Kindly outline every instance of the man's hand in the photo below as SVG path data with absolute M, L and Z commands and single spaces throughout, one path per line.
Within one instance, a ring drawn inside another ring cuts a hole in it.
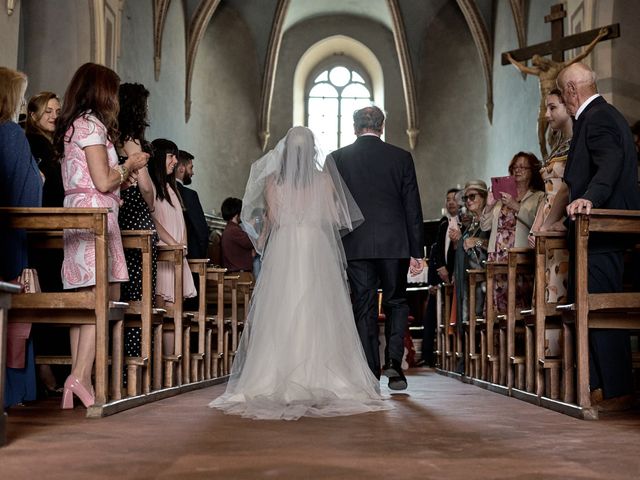
M 449 282 L 449 273 L 446 267 L 447 266 L 440 266 L 436 271 L 443 282 L 448 284 Z
M 566 207 L 567 215 L 571 220 L 575 220 L 576 214 L 583 213 L 589 215 L 593 206 L 592 201 L 582 198 L 578 198 L 572 202 Z
M 424 267 L 424 263 L 422 259 L 420 258 L 415 258 L 411 257 L 410 262 L 410 266 L 409 271 L 412 276 L 415 276 L 419 274 L 423 271 Z

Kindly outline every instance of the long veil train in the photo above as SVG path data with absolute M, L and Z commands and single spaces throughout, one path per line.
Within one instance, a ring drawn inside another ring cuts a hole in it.
M 369 368 L 355 327 L 345 272 L 346 262 L 339 231 L 349 231 L 362 222 L 362 216 L 338 173 L 331 157 L 323 157 L 310 130 L 303 127 L 293 127 L 274 149 L 253 164 L 243 201 L 242 218 L 263 261 L 248 317 L 225 393 L 209 405 L 227 412 L 257 419 L 296 419 L 302 416 L 339 416 L 393 408 L 379 393 L 379 383 Z

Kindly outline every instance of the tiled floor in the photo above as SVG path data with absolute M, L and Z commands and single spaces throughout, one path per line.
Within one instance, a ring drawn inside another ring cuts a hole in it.
M 181 478 L 272 479 L 640 479 L 640 412 L 634 411 L 601 418 L 594 422 L 579 420 L 444 377 L 426 369 L 410 371 L 408 391 L 393 394 L 389 400 L 397 407 L 392 411 L 326 419 L 303 419 L 293 422 L 248 420 L 223 414 L 206 406 L 210 400 L 223 391 L 223 385 L 184 394 L 98 420 L 84 419 L 84 409 L 78 407 L 73 411 L 59 411 L 51 400 L 9 411 L 9 444 L 0 450 L 0 476 L 1 480 L 24 479 Z

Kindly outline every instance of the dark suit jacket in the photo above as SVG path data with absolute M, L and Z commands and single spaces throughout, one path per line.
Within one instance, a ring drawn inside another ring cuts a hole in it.
M 339 171 L 364 216 L 364 223 L 343 238 L 344 249 L 348 260 L 384 258 L 421 258 L 423 254 L 423 221 L 420 198 L 412 156 L 409 152 L 384 142 L 378 136 L 361 136 L 352 144 L 332 153 Z
M 429 265 L 429 269 L 433 268 L 434 272 L 442 266 L 446 266 L 450 276 L 452 276 L 455 257 L 455 253 L 454 242 L 450 242 L 448 250 L 445 253 L 446 238 L 448 233 L 449 223 L 449 217 L 445 216 L 442 217 L 438 226 L 436 241 L 433 246 L 434 250 L 433 257 L 433 261 Z M 438 281 L 437 283 L 441 283 L 439 277 L 436 273 Z
M 622 115 L 602 97 L 598 97 L 587 106 L 574 124 L 574 131 L 564 174 L 564 178 L 569 187 L 570 201 L 580 198 L 590 199 L 594 208 L 609 209 L 640 209 L 640 194 L 637 177 L 637 156 L 630 128 Z M 621 247 L 609 239 L 595 236 L 589 247 L 590 252 L 616 250 Z
M 183 213 L 187 230 L 188 253 L 187 258 L 207 258 L 209 233 L 208 227 L 200 201 L 197 192 L 185 186 L 179 182 L 176 182 L 184 207 Z

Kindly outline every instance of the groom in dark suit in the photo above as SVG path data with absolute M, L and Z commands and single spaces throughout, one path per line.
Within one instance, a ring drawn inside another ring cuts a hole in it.
M 354 127 L 357 141 L 332 153 L 339 171 L 364 216 L 364 223 L 342 239 L 348 263 L 347 273 L 353 297 L 353 307 L 356 324 L 369 366 L 378 379 L 381 373 L 379 349 L 377 288 L 382 288 L 382 305 L 386 316 L 385 333 L 386 341 L 384 374 L 389 377 L 389 389 L 406 390 L 407 382 L 401 367 L 409 310 L 406 297 L 407 272 L 420 273 L 423 268 L 423 222 L 420 198 L 412 155 L 408 152 L 380 140 L 384 125 L 384 114 L 379 108 L 372 106 L 354 112 Z
M 640 209 L 640 192 L 637 181 L 637 157 L 631 131 L 624 117 L 597 92 L 595 73 L 582 63 L 576 63 L 562 70 L 557 80 L 567 111 L 575 117 L 573 135 L 564 175 L 570 194 L 567 212 L 569 218 L 574 221 L 576 212 L 590 214 L 591 208 L 634 210 Z M 621 330 L 593 330 L 590 334 L 590 382 L 592 402 L 597 404 L 615 398 L 628 398 L 633 391 L 630 344 L 628 332 Z M 623 256 L 624 246 L 616 238 L 592 235 L 588 248 L 588 292 L 593 293 L 622 292 Z

